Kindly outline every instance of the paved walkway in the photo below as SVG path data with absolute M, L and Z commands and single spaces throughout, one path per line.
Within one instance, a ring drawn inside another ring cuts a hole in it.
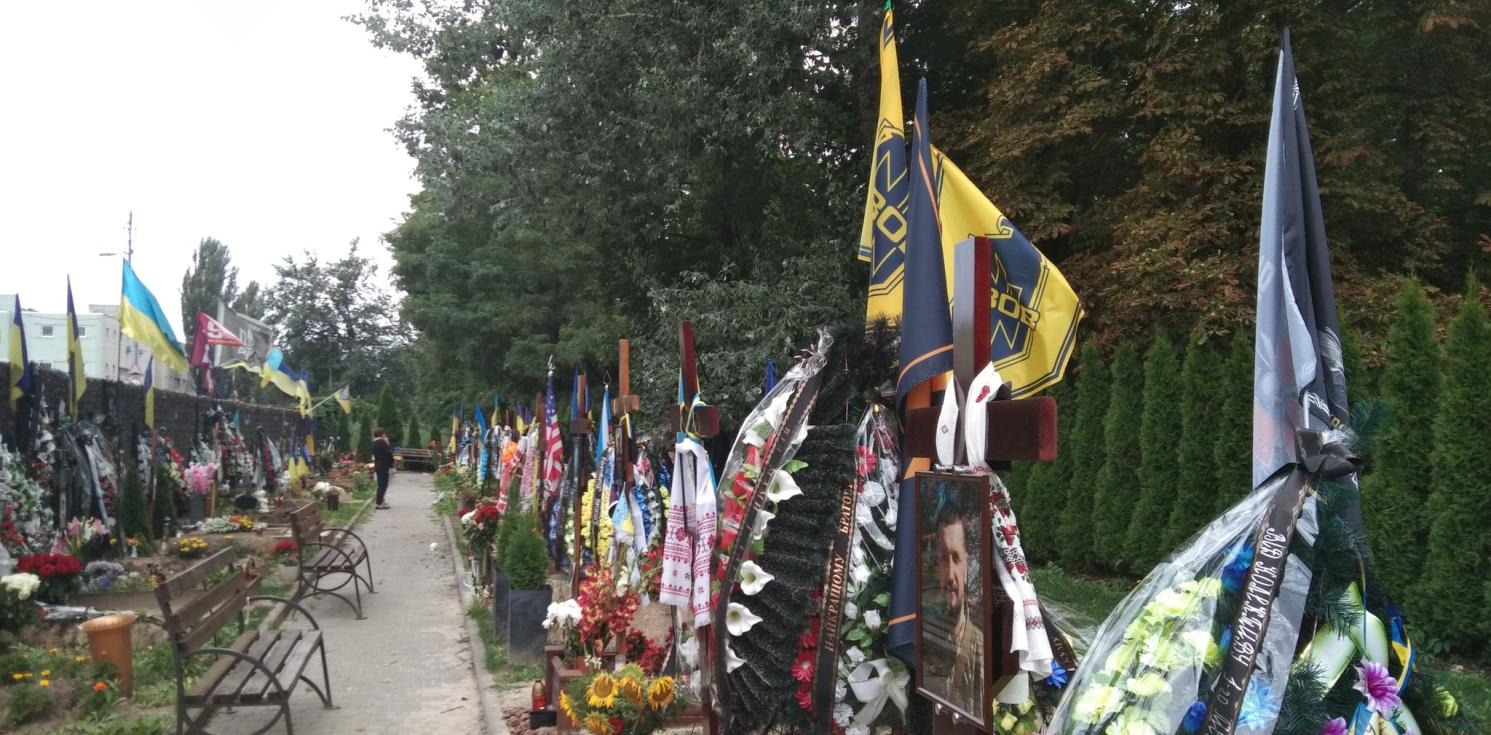
M 314 692 L 302 684 L 292 697 L 291 713 L 295 731 L 307 735 L 426 733 L 446 735 L 479 735 L 485 732 L 470 658 L 472 653 L 466 634 L 445 531 L 431 511 L 431 475 L 399 472 L 392 479 L 387 498 L 393 509 L 376 511 L 357 531 L 369 545 L 377 594 L 363 597 L 365 620 L 356 620 L 351 608 L 335 598 L 318 597 L 307 605 L 325 633 L 335 710 L 323 710 Z M 273 714 L 273 708 L 248 708 L 216 715 L 210 732 L 236 735 L 254 732 Z M 286 626 L 306 625 L 303 619 L 290 619 Z M 281 721 L 270 732 L 285 732 Z M 320 683 L 319 665 L 311 675 Z

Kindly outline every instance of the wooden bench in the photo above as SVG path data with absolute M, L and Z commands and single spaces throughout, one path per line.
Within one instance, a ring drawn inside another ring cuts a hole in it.
M 409 448 L 399 448 L 394 450 L 396 468 L 401 470 L 406 468 L 409 464 L 420 464 L 432 468 L 436 465 L 436 458 L 433 452 L 427 449 Z
M 258 595 L 259 577 L 250 577 L 236 564 L 238 551 L 230 546 L 157 586 L 156 595 L 173 652 L 178 693 L 176 733 L 206 733 L 205 724 L 217 707 L 278 706 L 279 712 L 255 734 L 267 732 L 283 716 L 287 732 L 294 734 L 287 700 L 300 681 L 313 688 L 327 709 L 333 707 L 323 638 L 318 625 L 308 612 L 293 601 L 278 597 Z M 251 602 L 262 600 L 276 601 L 301 611 L 314 629 L 273 631 L 246 629 L 244 612 Z M 188 687 L 184 662 L 199 656 L 216 657 L 208 671 Z M 217 633 L 236 617 L 239 635 L 224 648 L 212 645 Z M 312 657 L 320 653 L 324 689 L 305 675 Z M 203 593 L 186 600 L 199 587 Z M 200 710 L 193 717 L 188 709 Z
M 357 619 L 364 619 L 360 590 L 365 585 L 370 593 L 374 592 L 369 554 L 365 543 L 352 531 L 342 528 L 326 528 L 316 503 L 308 503 L 290 512 L 290 523 L 293 536 L 302 554 L 294 600 L 301 600 L 323 595 L 333 596 L 347 603 L 355 612 Z M 350 599 L 338 592 L 348 584 L 353 584 L 354 598 Z M 359 571 L 360 567 L 365 570 L 365 575 Z

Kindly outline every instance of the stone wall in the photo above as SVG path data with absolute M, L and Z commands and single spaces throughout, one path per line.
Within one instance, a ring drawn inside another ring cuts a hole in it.
M 267 406 L 224 400 L 214 401 L 204 397 L 156 389 L 155 414 L 157 429 L 179 445 L 205 428 L 207 414 L 216 402 L 230 416 L 237 411 L 246 437 L 257 438 L 260 429 L 277 441 L 295 435 L 300 414 L 294 408 Z M 130 434 L 144 429 L 144 390 L 142 386 L 90 379 L 82 403 L 84 417 L 103 417 L 101 424 L 111 439 L 117 440 L 121 431 Z M 65 405 L 69 378 L 65 372 L 38 369 L 35 373 L 39 381 L 41 396 L 47 407 L 55 411 L 59 405 Z M 8 400 L 9 364 L 0 362 L 0 380 L 4 385 L 6 400 L 0 400 L 0 433 L 9 443 L 16 427 Z

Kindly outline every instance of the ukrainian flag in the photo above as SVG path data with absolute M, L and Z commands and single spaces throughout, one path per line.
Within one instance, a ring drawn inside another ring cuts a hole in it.
M 79 415 L 80 404 L 87 387 L 84 356 L 79 336 L 79 330 L 69 276 L 67 282 L 67 346 L 70 389 L 68 393 L 70 415 L 75 422 Z
M 10 329 L 9 350 L 8 354 L 10 378 L 9 405 L 13 413 L 20 398 L 33 392 L 34 379 L 29 360 L 22 318 L 22 310 L 18 295 L 16 295 Z
M 156 358 L 161 359 L 168 368 L 184 374 L 188 371 L 186 354 L 157 300 L 137 277 L 129 262 L 125 261 L 123 265 L 123 281 L 119 315 L 120 327 L 123 334 L 132 338 L 148 347 Z
M 350 386 L 345 386 L 336 392 L 335 398 L 344 413 L 349 414 L 352 412 L 352 406 L 350 402 Z

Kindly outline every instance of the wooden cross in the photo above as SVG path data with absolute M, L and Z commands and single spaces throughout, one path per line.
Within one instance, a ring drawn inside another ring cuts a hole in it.
M 635 443 L 627 430 L 630 412 L 640 411 L 640 398 L 630 392 L 629 340 L 621 338 L 618 342 L 619 360 L 619 395 L 612 400 L 612 414 L 616 422 L 616 460 L 622 469 L 621 476 L 624 482 L 629 485 L 633 478 L 633 459 L 635 455 Z
M 694 398 L 699 394 L 697 367 L 697 356 L 694 337 L 694 329 L 691 321 L 686 320 L 681 323 L 679 340 L 683 394 L 682 402 L 674 413 L 671 424 L 675 432 L 688 432 L 690 414 Z M 713 437 L 719 433 L 719 417 L 717 408 L 706 405 L 692 411 L 693 427 L 692 433 L 701 437 Z
M 583 497 L 589 481 L 590 465 L 586 462 L 593 428 L 590 420 L 583 410 L 578 410 L 579 415 L 571 419 L 570 430 L 572 451 L 578 454 L 574 459 L 579 470 L 575 480 L 575 489 L 573 511 L 575 531 L 571 578 L 571 595 L 577 595 L 580 583 L 583 577 L 582 573 L 584 524 L 580 522 Z M 580 373 L 579 382 L 574 388 L 576 399 L 582 399 L 586 390 L 586 374 Z M 556 497 L 555 502 L 560 502 L 561 498 Z
M 978 372 L 991 361 L 991 246 L 988 238 L 974 237 L 955 244 L 953 318 L 954 342 L 954 381 L 946 387 L 965 397 Z M 990 428 L 981 459 L 995 469 L 1008 469 L 1012 461 L 1054 461 L 1056 457 L 1057 409 L 1055 401 L 1048 397 L 1008 401 L 1008 388 L 1001 388 L 999 398 L 986 404 Z M 909 410 L 906 417 L 905 458 L 937 458 L 936 441 L 940 409 L 936 406 Z M 984 620 L 985 625 L 995 625 L 995 651 L 1005 651 L 989 665 L 984 673 L 1020 675 L 1018 658 L 1009 652 L 1005 634 L 1013 620 L 1013 607 L 1007 600 L 996 609 L 993 620 Z M 938 706 L 934 710 L 933 733 L 937 735 L 966 735 L 977 732 L 972 725 Z M 961 414 L 955 439 L 957 465 L 969 463 L 962 435 Z

